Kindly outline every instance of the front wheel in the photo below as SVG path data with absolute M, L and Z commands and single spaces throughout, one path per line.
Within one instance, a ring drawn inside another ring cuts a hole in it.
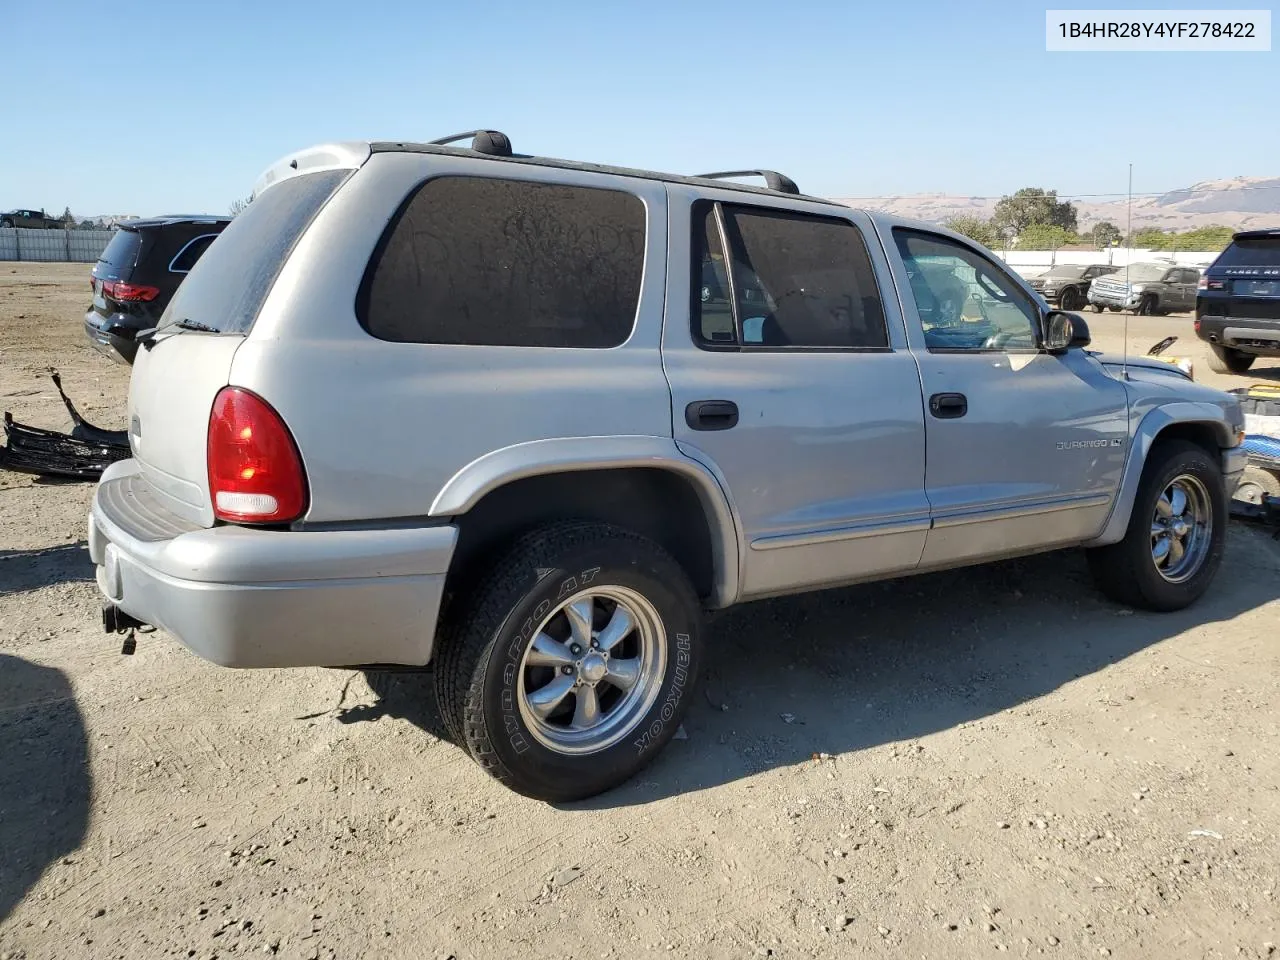
M 539 528 L 521 538 L 483 581 L 452 605 L 458 615 L 442 631 L 437 669 L 437 694 L 444 721 L 484 769 L 513 790 L 536 799 L 558 802 L 587 798 L 619 785 L 648 764 L 677 731 L 698 675 L 702 648 L 700 603 L 682 567 L 660 545 L 629 531 L 598 523 L 570 522 Z
M 1154 296 L 1150 295 L 1144 295 L 1141 299 L 1137 307 L 1134 311 L 1134 315 L 1147 316 L 1151 316 L 1156 312 L 1157 306 L 1157 302 Z
M 1092 303 L 1091 305 L 1094 312 L 1098 313 L 1102 313 L 1104 309 L 1103 305 L 1099 303 Z
M 1068 287 L 1062 291 L 1059 300 L 1059 309 L 1066 311 L 1075 311 L 1080 309 L 1084 302 L 1083 298 L 1075 287 Z
M 1242 374 L 1248 371 L 1256 360 L 1255 356 L 1227 347 L 1215 344 L 1210 344 L 1211 352 L 1208 362 L 1211 370 L 1218 373 Z
M 1135 607 L 1170 612 L 1190 605 L 1206 591 L 1221 563 L 1227 530 L 1228 506 L 1220 465 L 1203 448 L 1183 440 L 1158 443 L 1145 467 L 1124 538 L 1119 543 L 1087 551 L 1090 569 L 1099 588 L 1112 599 Z

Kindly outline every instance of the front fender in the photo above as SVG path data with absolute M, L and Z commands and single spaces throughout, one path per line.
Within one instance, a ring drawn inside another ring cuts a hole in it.
M 448 480 L 431 504 L 429 516 L 443 518 L 465 514 L 489 493 L 513 481 L 549 474 L 623 468 L 654 468 L 676 473 L 693 484 L 704 512 L 710 533 L 715 572 L 711 605 L 722 608 L 737 600 L 740 574 L 739 524 L 724 487 L 706 466 L 682 454 L 670 436 L 628 436 L 552 438 L 515 444 L 483 455 L 463 467 Z
M 1225 451 L 1236 444 L 1233 427 L 1224 419 L 1221 407 L 1213 403 L 1197 401 L 1179 401 L 1160 405 L 1148 411 L 1140 421 L 1131 441 L 1117 496 L 1101 534 L 1086 546 L 1099 546 L 1119 542 L 1125 534 L 1149 452 L 1161 433 L 1174 424 L 1203 424 L 1213 429 L 1220 448 Z M 1224 474 L 1227 465 L 1224 460 Z

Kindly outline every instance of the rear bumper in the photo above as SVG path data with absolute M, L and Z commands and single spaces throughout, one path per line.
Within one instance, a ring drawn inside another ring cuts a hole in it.
M 1273 320 L 1210 315 L 1197 312 L 1196 331 L 1200 339 L 1258 355 L 1280 355 L 1280 318 Z
M 121 314 L 110 317 L 104 317 L 95 310 L 91 309 L 86 314 L 84 320 L 85 331 L 93 347 L 104 355 L 117 362 L 128 365 L 133 363 L 138 347 L 135 336 L 140 328 L 136 327 L 136 318 Z
M 230 667 L 346 666 L 377 663 L 425 665 L 430 659 L 445 578 L 458 533 L 453 525 L 386 530 L 278 531 L 226 526 L 189 530 L 174 535 L 160 524 L 134 524 L 116 508 L 104 509 L 103 487 L 137 472 L 136 461 L 127 460 L 108 468 L 96 493 L 89 519 L 89 549 L 101 594 L 127 614 L 165 630 L 202 658 Z

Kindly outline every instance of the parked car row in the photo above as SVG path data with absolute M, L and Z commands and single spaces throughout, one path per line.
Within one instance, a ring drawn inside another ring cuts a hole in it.
M 1194 330 L 1211 348 L 1210 368 L 1219 373 L 1243 374 L 1249 370 L 1257 357 L 1280 357 L 1280 229 L 1239 231 L 1220 255 L 1204 270 L 1166 260 L 1155 260 L 1130 264 L 1127 269 L 1104 265 L 1058 265 L 1027 281 L 1048 303 L 1066 310 L 1079 309 L 1087 302 L 1096 312 L 1127 310 L 1139 315 L 1162 315 L 1195 310 Z

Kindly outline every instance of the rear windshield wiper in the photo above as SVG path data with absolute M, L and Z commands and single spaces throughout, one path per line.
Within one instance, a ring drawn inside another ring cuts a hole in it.
M 155 336 L 168 329 L 177 328 L 200 332 L 221 333 L 219 329 L 197 321 L 183 318 L 152 328 L 139 331 L 135 338 L 136 342 L 140 343 L 149 348 L 153 345 Z

